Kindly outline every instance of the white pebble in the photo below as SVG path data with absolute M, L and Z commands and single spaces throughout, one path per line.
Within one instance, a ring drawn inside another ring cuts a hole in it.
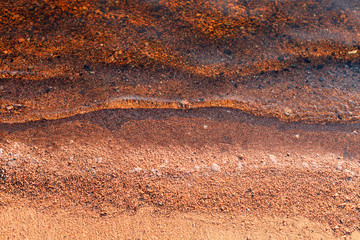
M 152 174 L 153 174 L 157 176 L 161 176 L 162 174 L 158 169 L 152 168 L 154 169 L 151 169 Z
M 274 163 L 277 164 L 278 163 L 275 156 L 273 155 L 269 155 L 270 160 Z
M 336 167 L 337 170 L 343 170 L 343 167 L 341 166 L 343 162 L 338 162 L 337 166 Z
M 351 55 L 355 54 L 359 51 L 357 49 L 355 50 L 349 51 L 348 54 Z
M 242 168 L 242 164 L 239 162 L 238 161 L 237 168 L 240 170 Z
M 309 167 L 308 163 L 304 162 L 302 164 L 303 167 L 308 168 L 309 168 Z
M 137 173 L 142 171 L 142 168 L 138 167 L 136 167 L 132 169 L 132 172 L 136 172 Z
M 220 166 L 215 163 L 213 163 L 211 167 L 211 170 L 214 171 L 220 171 Z

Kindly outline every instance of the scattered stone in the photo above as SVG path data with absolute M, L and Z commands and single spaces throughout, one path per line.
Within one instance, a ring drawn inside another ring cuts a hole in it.
M 348 203 L 342 203 L 337 206 L 344 208 L 347 204 Z
M 347 169 L 344 169 L 344 172 L 350 174 L 352 176 L 356 175 L 355 174 L 355 173 Z
M 0 157 L 2 157 L 3 150 L 4 149 L 0 148 Z
M 6 178 L 6 171 L 4 169 L 0 168 L 0 178 L 1 180 L 5 180 Z
M 348 54 L 351 55 L 355 54 L 359 51 L 357 50 L 351 50 L 353 51 L 349 51 Z
M 228 49 L 227 49 L 223 52 L 227 55 L 231 55 L 232 53 L 232 51 Z
M 309 58 L 304 58 L 304 62 L 307 63 L 311 63 L 311 59 Z
M 298 139 L 299 138 L 299 134 L 297 134 L 294 136 Z
M 242 168 L 242 164 L 239 162 L 238 161 L 237 167 L 240 171 Z
M 206 125 L 203 126 L 205 130 L 206 129 L 209 127 Z
M 339 162 L 336 167 L 337 170 L 343 170 L 343 167 L 341 166 L 342 162 Z
M 190 103 L 187 99 L 182 99 L 180 102 L 180 104 L 187 105 Z
M 137 173 L 138 173 L 142 171 L 142 168 L 138 167 L 133 168 L 131 171 Z
M 211 167 L 211 170 L 217 172 L 219 172 L 221 170 L 220 166 L 215 163 L 213 163 Z
M 291 109 L 287 107 L 284 109 L 284 114 L 287 116 L 289 116 L 293 113 Z
M 89 72 L 90 71 L 94 71 L 90 68 L 91 67 L 85 64 L 83 67 L 84 69 L 85 70 Z
M 278 164 L 278 163 L 275 156 L 273 155 L 269 155 L 269 158 L 273 163 Z
M 308 163 L 304 162 L 302 164 L 303 167 L 308 168 L 309 168 L 309 167 Z
M 14 108 L 11 104 L 10 106 L 6 106 L 6 110 L 12 110 Z
M 152 170 L 151 168 L 151 173 L 157 176 L 161 176 L 163 174 L 157 169 L 153 168 Z

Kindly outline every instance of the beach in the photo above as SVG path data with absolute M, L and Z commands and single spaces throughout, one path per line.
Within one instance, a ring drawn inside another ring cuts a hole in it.
M 360 141 L 360 4 L 356 1 L 289 1 L 248 1 L 244 0 L 198 1 L 127 0 L 123 1 L 17 1 L 0 1 L 0 239 L 297 239 L 360 239 L 360 181 L 359 177 Z

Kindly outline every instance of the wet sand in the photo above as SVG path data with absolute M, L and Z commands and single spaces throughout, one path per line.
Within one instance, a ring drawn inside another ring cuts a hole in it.
M 162 108 L 233 107 L 258 116 L 276 117 L 288 121 L 329 122 L 342 122 L 358 120 L 360 115 L 359 89 L 360 69 L 359 61 L 360 49 L 359 3 L 355 1 L 260 1 L 256 3 L 245 1 L 110 1 L 102 3 L 95 1 L 40 1 L 35 3 L 19 0 L 0 3 L 0 30 L 1 34 L 0 49 L 1 66 L 0 70 L 1 122 L 23 122 L 31 120 L 56 119 L 101 109 L 118 108 Z

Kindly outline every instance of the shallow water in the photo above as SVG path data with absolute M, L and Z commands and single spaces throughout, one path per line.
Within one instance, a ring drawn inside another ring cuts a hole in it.
M 286 121 L 329 122 L 357 121 L 360 117 L 360 3 L 356 1 L 337 1 L 333 0 L 315 1 L 226 1 L 81 1 L 75 3 L 71 1 L 39 1 L 35 2 L 19 1 L 1 1 L 0 6 L 0 122 L 20 122 L 43 119 L 55 119 L 107 108 L 191 108 L 216 106 L 237 108 L 255 115 L 276 117 Z

